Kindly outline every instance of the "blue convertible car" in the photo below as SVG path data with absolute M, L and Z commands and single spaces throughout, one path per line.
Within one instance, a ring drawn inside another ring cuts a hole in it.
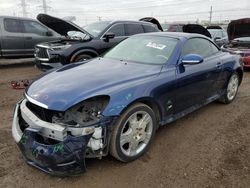
M 148 149 L 158 127 L 173 121 L 213 101 L 218 100 L 227 104 L 234 100 L 243 76 L 242 67 L 237 57 L 221 51 L 211 40 L 199 34 L 177 33 L 152 33 L 137 35 L 125 40 L 101 57 L 85 62 L 68 65 L 59 69 L 52 71 L 33 82 L 25 92 L 25 98 L 16 104 L 12 129 L 13 136 L 26 159 L 27 163 L 48 173 L 58 175 L 77 174 L 85 171 L 85 158 L 101 157 L 110 154 L 120 161 L 127 162 L 137 159 Z

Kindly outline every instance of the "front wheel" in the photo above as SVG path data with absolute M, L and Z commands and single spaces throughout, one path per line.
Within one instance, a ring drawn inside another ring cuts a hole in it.
M 142 103 L 136 103 L 130 107 L 121 115 L 116 124 L 112 132 L 110 151 L 111 155 L 117 159 L 123 162 L 127 162 L 132 161 L 138 158 L 146 152 L 155 134 L 156 128 L 156 118 L 154 113 L 152 109 L 148 106 Z
M 235 98 L 237 94 L 240 81 L 239 83 L 239 77 L 237 73 L 234 73 L 230 78 L 228 82 L 228 83 L 225 95 L 221 98 L 221 101 L 225 103 L 226 104 L 228 104 L 232 102 Z
M 75 58 L 73 62 L 79 62 L 84 61 L 90 59 L 94 58 L 93 57 L 87 54 L 81 54 L 79 55 Z

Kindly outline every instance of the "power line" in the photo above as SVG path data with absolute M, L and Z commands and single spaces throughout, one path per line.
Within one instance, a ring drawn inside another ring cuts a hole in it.
M 38 6 L 37 7 L 43 10 L 43 13 L 48 14 L 48 11 L 52 9 L 49 5 L 48 7 L 48 1 L 46 0 L 39 0 L 43 2 L 40 2 L 43 4 Z
M 89 12 L 101 12 L 99 11 L 106 12 L 111 12 L 124 10 L 137 9 L 143 9 L 156 8 L 160 8 L 168 6 L 176 6 L 181 5 L 184 3 L 182 2 L 174 2 L 172 3 L 163 3 L 160 5 L 152 5 L 140 6 L 142 5 L 138 6 L 127 7 L 115 8 L 104 9 L 94 10 L 86 10 Z M 70 10 L 66 8 L 67 9 L 59 9 L 67 12 L 82 12 L 82 10 Z M 149 1 L 147 2 L 152 2 L 153 1 Z M 147 3 L 149 4 L 151 3 Z
M 212 14 L 213 10 L 211 5 L 209 15 L 209 22 L 211 25 L 212 19 Z

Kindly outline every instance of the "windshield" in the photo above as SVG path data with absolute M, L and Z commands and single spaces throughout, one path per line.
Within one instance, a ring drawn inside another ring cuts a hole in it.
M 98 37 L 100 34 L 111 22 L 105 21 L 106 22 L 102 21 L 104 22 L 96 22 L 83 27 L 84 29 L 85 30 L 93 36 L 96 37 Z
M 170 37 L 152 36 L 135 36 L 137 37 L 132 37 L 123 41 L 104 55 L 104 57 L 122 60 L 135 62 L 147 64 L 165 64 L 168 60 L 172 53 L 178 41 L 177 39 L 169 38 Z

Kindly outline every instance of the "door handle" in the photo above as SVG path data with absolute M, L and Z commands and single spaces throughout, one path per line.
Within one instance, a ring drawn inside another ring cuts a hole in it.
M 30 40 L 31 39 L 33 38 L 31 37 L 26 37 L 26 39 Z

